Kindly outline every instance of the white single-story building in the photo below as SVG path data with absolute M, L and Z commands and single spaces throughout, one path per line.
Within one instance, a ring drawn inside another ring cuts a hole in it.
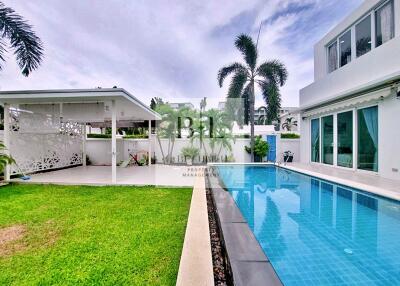
M 301 135 L 301 162 L 335 167 L 378 175 L 384 178 L 400 180 L 400 130 L 399 126 L 400 100 L 400 0 L 367 0 L 335 27 L 321 40 L 314 46 L 314 82 L 300 91 Z
M 92 89 L 33 90 L 13 91 L 0 91 L 0 104 L 4 106 L 4 144 L 17 163 L 6 167 L 5 179 L 9 180 L 11 175 L 16 174 L 43 171 L 81 165 L 86 166 L 86 125 L 90 123 L 101 123 L 111 128 L 111 147 L 108 154 L 111 158 L 111 182 L 116 184 L 117 176 L 117 164 L 116 133 L 117 127 L 130 122 L 141 121 L 147 121 L 150 130 L 152 120 L 160 120 L 161 116 L 148 107 L 130 93 L 121 88 L 98 88 Z M 149 132 L 148 147 L 149 164 L 151 164 L 151 132 Z

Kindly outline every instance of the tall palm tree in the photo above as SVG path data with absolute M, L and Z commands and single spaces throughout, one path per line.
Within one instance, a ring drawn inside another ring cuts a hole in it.
M 6 46 L 5 39 L 9 40 L 11 48 L 13 49 L 16 57 L 17 63 L 24 76 L 28 76 L 31 72 L 39 67 L 43 57 L 43 48 L 41 40 L 36 35 L 33 30 L 31 25 L 26 22 L 20 15 L 16 14 L 14 10 L 5 6 L 1 1 L 0 3 L 0 61 L 5 61 Z M 2 69 L 2 65 L 0 63 L 0 70 Z
M 233 74 L 232 80 L 229 87 L 228 94 L 228 98 L 242 98 L 244 101 L 245 111 L 245 121 L 247 124 L 250 119 L 251 129 L 251 161 L 254 162 L 254 113 L 255 91 L 255 83 L 261 89 L 263 97 L 267 105 L 269 111 L 269 122 L 278 117 L 278 112 L 280 105 L 280 100 L 279 87 L 284 85 L 287 79 L 288 73 L 283 63 L 277 60 L 266 61 L 257 67 L 257 59 L 258 57 L 257 46 L 249 35 L 242 34 L 236 38 L 235 43 L 236 48 L 241 52 L 244 57 L 245 64 L 235 62 L 220 69 L 218 73 L 218 83 L 221 88 L 224 80 L 228 75 Z

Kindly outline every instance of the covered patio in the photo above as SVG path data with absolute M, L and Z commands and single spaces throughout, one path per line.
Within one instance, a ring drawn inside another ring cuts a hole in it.
M 17 163 L 7 166 L 5 172 L 5 180 L 9 181 L 12 175 L 27 174 L 47 171 L 44 173 L 33 175 L 31 181 L 42 182 L 84 183 L 115 184 L 136 183 L 133 179 L 125 180 L 130 175 L 129 170 L 133 171 L 132 174 L 143 172 L 152 173 L 151 162 L 152 153 L 151 144 L 151 120 L 160 120 L 161 116 L 152 110 L 127 91 L 121 88 L 98 88 L 94 89 L 37 90 L 11 91 L 0 91 L 0 102 L 4 107 L 4 136 L 3 140 L 7 150 Z M 148 146 L 147 150 L 148 166 L 133 168 L 117 168 L 117 127 L 136 122 L 147 122 L 148 128 Z M 108 154 L 111 158 L 111 166 L 86 166 L 86 126 L 91 123 L 102 124 L 107 127 L 111 127 L 111 147 Z M 117 175 L 117 170 L 122 173 Z
M 109 185 L 113 184 L 122 185 L 150 185 L 176 187 L 193 187 L 196 176 L 200 174 L 200 171 L 193 171 L 192 168 L 184 166 L 173 166 L 158 164 L 154 164 L 149 166 L 134 166 L 125 168 L 117 167 L 117 172 L 116 183 L 113 183 L 110 174 L 111 170 L 111 166 L 81 166 L 31 175 L 31 179 L 27 182 L 32 183 L 54 184 L 69 185 Z M 16 182 L 26 182 L 18 178 L 10 180 Z

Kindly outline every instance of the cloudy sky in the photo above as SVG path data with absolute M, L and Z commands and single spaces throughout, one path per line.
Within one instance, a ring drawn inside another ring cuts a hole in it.
M 224 65 L 240 59 L 240 55 L 233 45 L 235 37 L 241 33 L 247 33 L 256 38 L 259 25 L 263 23 L 259 46 L 260 60 L 279 59 L 285 63 L 289 71 L 289 79 L 282 91 L 283 106 L 298 106 L 298 90 L 313 81 L 313 44 L 352 10 L 360 4 L 362 0 L 214 0 L 207 1 L 169 0 L 84 0 L 3 0 L 4 4 L 14 9 L 31 23 L 44 44 L 45 58 L 40 68 L 28 78 L 23 77 L 17 67 L 12 53 L 7 54 L 7 61 L 0 73 L 0 90 L 27 89 L 75 88 L 111 87 L 115 85 L 126 89 L 148 104 L 151 97 L 158 96 L 172 102 L 189 100 L 195 102 L 206 95 L 212 105 L 225 98 L 226 88 L 219 89 L 216 79 L 218 69 Z

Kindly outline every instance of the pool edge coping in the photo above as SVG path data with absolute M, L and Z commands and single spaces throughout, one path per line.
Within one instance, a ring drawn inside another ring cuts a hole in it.
M 184 239 L 177 277 L 176 285 L 181 286 L 187 285 L 210 286 L 214 285 L 214 280 L 210 238 L 208 216 L 205 181 L 204 181 L 203 177 L 198 177 L 194 184 Z
M 232 197 L 223 185 L 219 177 L 214 177 L 213 183 L 210 174 L 204 177 L 205 187 L 211 191 L 211 196 L 213 201 L 217 223 L 220 231 L 221 242 L 227 256 L 231 270 L 233 283 L 235 285 L 257 286 L 260 285 L 282 286 L 283 284 L 255 236 Z M 231 208 L 231 211 L 241 215 L 241 219 L 230 218 L 226 222 L 221 211 L 225 207 Z M 216 192 L 219 190 L 229 194 L 224 198 L 216 198 Z M 235 244 L 241 246 L 237 248 L 231 246 Z M 240 228 L 240 237 L 237 233 L 238 228 Z M 228 230 L 232 228 L 236 234 Z M 219 203 L 215 202 L 219 199 Z
M 364 192 L 379 196 L 388 199 L 398 201 L 400 202 L 400 192 L 397 192 L 380 187 L 377 187 L 366 184 L 353 181 L 354 180 L 343 179 L 339 177 L 331 176 L 323 173 L 312 171 L 299 167 L 293 166 L 289 164 L 281 164 L 269 162 L 265 162 L 263 163 L 208 163 L 208 166 L 224 166 L 235 165 L 258 166 L 274 166 L 296 172 L 313 177 L 333 183 L 349 187 Z

